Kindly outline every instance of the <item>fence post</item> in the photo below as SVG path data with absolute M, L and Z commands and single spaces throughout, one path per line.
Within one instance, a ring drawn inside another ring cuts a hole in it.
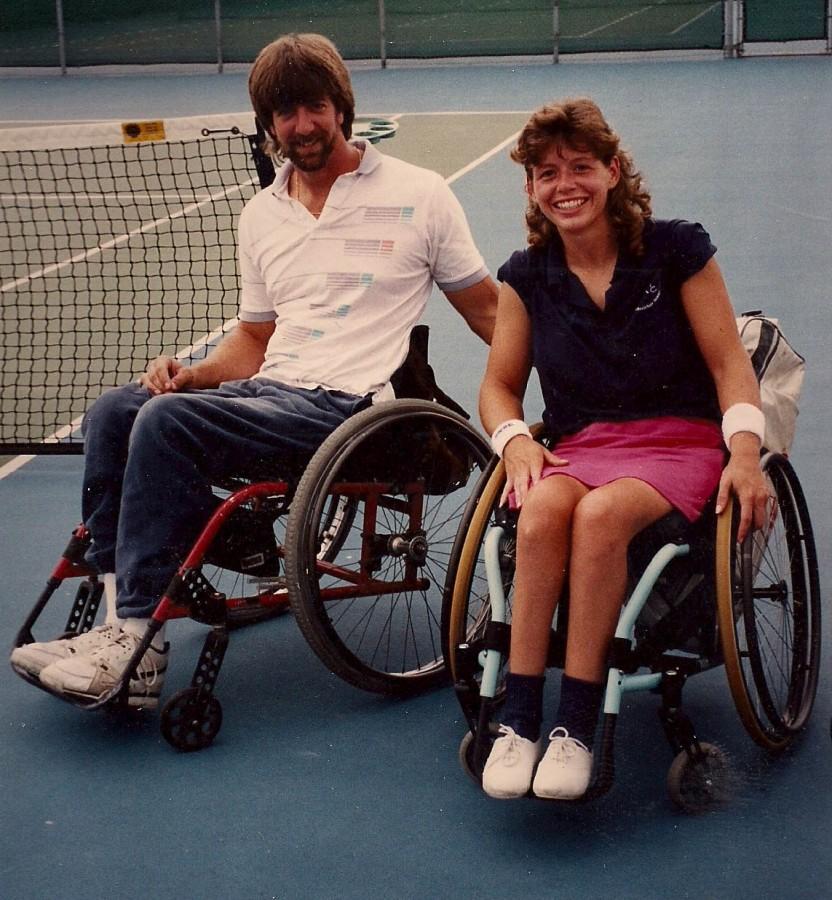
M 559 61 L 560 23 L 559 10 L 559 0 L 553 0 L 553 64 L 557 64 Z
M 62 76 L 67 74 L 66 56 L 65 35 L 63 9 L 62 0 L 56 0 L 56 20 L 58 44 L 59 65 Z
M 723 0 L 724 42 L 723 50 L 725 58 L 736 58 L 741 55 L 742 34 L 743 30 L 742 22 L 743 18 L 742 12 L 743 0 Z
M 826 51 L 828 54 L 832 54 L 832 0 L 827 0 L 826 25 Z
M 379 36 L 380 34 L 380 60 L 381 68 L 385 69 L 387 65 L 386 44 L 386 20 L 384 0 L 378 0 Z
M 214 0 L 214 14 L 217 58 L 217 68 L 218 74 L 223 74 L 223 56 L 222 33 L 222 17 L 221 0 Z

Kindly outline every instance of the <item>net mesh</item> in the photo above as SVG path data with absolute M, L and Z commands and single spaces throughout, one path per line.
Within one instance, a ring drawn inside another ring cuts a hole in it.
M 148 359 L 163 353 L 187 359 L 200 357 L 209 343 L 235 322 L 239 288 L 236 258 L 236 219 L 244 203 L 259 189 L 260 181 L 252 154 L 253 117 L 240 126 L 223 120 L 164 123 L 173 140 L 129 143 L 109 126 L 95 126 L 87 133 L 42 129 L 42 143 L 57 136 L 58 146 L 20 149 L 14 144 L 33 137 L 0 130 L 0 254 L 2 406 L 0 424 L 0 452 L 81 452 L 78 418 L 103 389 L 126 382 L 142 371 Z M 95 137 L 101 145 L 76 146 Z

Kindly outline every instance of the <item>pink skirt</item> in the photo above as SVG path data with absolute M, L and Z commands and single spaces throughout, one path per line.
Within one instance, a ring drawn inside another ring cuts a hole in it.
M 636 478 L 652 486 L 690 521 L 695 520 L 717 487 L 725 461 L 725 450 L 719 425 L 704 420 L 673 417 L 661 417 L 634 421 L 595 423 L 560 441 L 552 451 L 569 462 L 561 467 L 545 466 L 542 473 L 543 478 L 556 475 L 569 476 L 592 488 L 623 478 Z M 513 494 L 508 501 L 514 507 Z

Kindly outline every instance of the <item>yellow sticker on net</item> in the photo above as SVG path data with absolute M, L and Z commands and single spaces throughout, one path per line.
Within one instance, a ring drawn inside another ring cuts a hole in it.
M 122 124 L 122 131 L 124 142 L 128 144 L 143 142 L 165 140 L 165 131 L 164 122 L 160 120 L 158 121 L 132 122 Z

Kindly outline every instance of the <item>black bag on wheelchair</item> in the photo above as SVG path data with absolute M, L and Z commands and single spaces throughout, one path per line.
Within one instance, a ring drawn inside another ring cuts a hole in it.
M 423 484 L 425 492 L 431 494 L 446 494 L 467 483 L 468 476 L 475 463 L 467 444 L 452 433 L 440 429 L 428 418 L 415 417 L 411 420 L 395 422 L 382 429 L 365 443 L 366 453 L 362 461 L 362 472 L 354 475 L 376 481 L 386 481 L 400 485 L 418 481 Z M 434 372 L 428 361 L 428 347 L 429 329 L 427 325 L 416 325 L 411 332 L 408 353 L 403 363 L 393 374 L 390 380 L 397 399 L 417 399 L 435 402 L 468 420 L 469 413 L 437 386 Z M 409 452 L 402 452 L 402 448 L 409 448 Z

